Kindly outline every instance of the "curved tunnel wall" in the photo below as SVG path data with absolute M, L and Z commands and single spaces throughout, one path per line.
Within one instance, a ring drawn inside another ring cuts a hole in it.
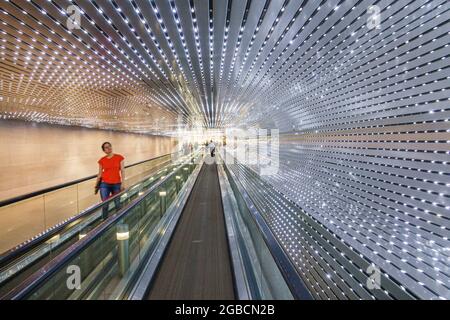
M 280 166 L 277 174 L 263 178 L 296 203 L 305 213 L 321 223 L 341 241 L 415 296 L 428 299 L 450 298 L 450 241 L 450 174 L 449 170 L 450 114 L 450 3 L 446 1 L 379 1 L 382 19 L 378 29 L 368 30 L 366 19 L 358 19 L 357 10 L 349 10 L 342 18 L 326 8 L 316 13 L 300 45 L 291 48 L 274 50 L 272 58 L 276 63 L 249 113 L 248 127 L 280 128 Z M 335 297 L 333 291 L 340 291 L 342 266 L 322 252 L 315 251 L 316 243 L 298 244 L 303 231 L 286 217 L 277 222 L 281 227 L 276 231 L 299 269 L 311 268 L 315 259 L 323 268 L 316 267 L 320 281 L 311 274 L 305 276 L 311 285 L 317 285 L 317 293 L 324 289 L 330 297 Z

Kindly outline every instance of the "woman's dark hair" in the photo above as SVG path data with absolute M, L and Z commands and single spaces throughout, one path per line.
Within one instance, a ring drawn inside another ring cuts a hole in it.
M 110 144 L 108 145 L 112 146 L 110 142 L 104 142 L 101 147 L 104 152 L 105 148 L 105 145 Z

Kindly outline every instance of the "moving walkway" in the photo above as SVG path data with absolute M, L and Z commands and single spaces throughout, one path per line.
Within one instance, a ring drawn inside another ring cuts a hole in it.
M 100 219 L 103 212 L 97 208 L 97 223 L 83 224 L 88 230 L 80 236 L 85 227 L 69 228 L 72 240 L 58 246 L 52 255 L 27 270 L 10 277 L 9 284 L 1 286 L 1 299 L 8 299 L 275 299 L 310 299 L 309 294 L 286 256 L 269 233 L 265 233 L 252 211 L 256 209 L 248 204 L 224 165 L 205 163 L 204 153 L 196 153 L 166 167 L 151 182 L 143 181 L 135 197 L 130 196 L 127 202 L 116 206 L 117 200 L 111 199 L 112 212 Z M 60 239 L 67 235 L 61 232 Z
M 148 299 L 234 299 L 233 280 L 227 240 L 220 188 L 217 172 L 217 165 L 203 165 L 191 194 L 186 204 L 164 258 L 161 264 L 147 296 Z

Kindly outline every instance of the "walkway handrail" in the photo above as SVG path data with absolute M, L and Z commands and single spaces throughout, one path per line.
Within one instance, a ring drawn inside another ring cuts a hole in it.
M 259 173 L 253 168 L 238 162 L 233 162 L 237 165 L 230 166 L 229 172 L 234 176 L 237 176 L 242 190 L 245 188 L 244 193 L 248 193 L 246 197 L 249 204 L 263 209 L 266 204 L 264 194 L 259 192 L 262 189 L 270 190 L 271 193 L 277 193 L 282 201 L 279 203 L 295 212 L 293 218 L 305 228 L 305 234 L 313 240 L 318 242 L 318 247 L 310 246 L 313 250 L 321 249 L 321 245 L 328 245 L 333 249 L 329 253 L 330 257 L 336 262 L 336 266 L 340 267 L 341 274 L 336 274 L 344 281 L 354 281 L 352 286 L 347 287 L 349 290 L 354 291 L 361 290 L 362 294 L 358 293 L 362 298 L 364 293 L 368 298 L 377 299 L 417 299 L 418 297 L 410 291 L 405 289 L 394 277 L 388 275 L 380 270 L 381 284 L 381 290 L 372 290 L 362 284 L 369 279 L 370 273 L 365 271 L 373 263 L 369 259 L 351 247 L 337 235 L 331 231 L 319 221 L 312 216 L 306 213 L 294 202 L 268 182 L 261 178 Z M 292 261 L 290 255 L 280 245 L 280 250 L 284 251 L 286 258 Z M 324 272 L 317 274 L 318 278 L 329 276 Z M 258 220 L 264 222 L 264 215 L 260 213 Z M 320 298 L 321 296 L 311 291 L 315 296 Z M 295 266 L 292 262 L 292 267 L 301 272 Z M 273 235 L 274 241 L 277 241 L 273 233 Z M 267 229 L 273 230 L 267 225 Z M 300 279 L 303 279 L 299 272 Z
M 294 297 L 297 299 L 306 300 L 311 300 L 312 297 L 306 285 L 293 264 L 289 257 L 281 246 L 262 215 L 257 208 L 251 197 L 244 188 L 241 183 L 232 170 L 229 170 L 225 163 L 226 173 L 235 181 L 235 184 L 241 195 L 247 207 L 258 227 L 266 244 L 269 249 Z
M 112 225 L 123 217 L 131 210 L 138 205 L 152 192 L 164 183 L 175 174 L 176 170 L 172 170 L 168 175 L 154 184 L 142 195 L 138 198 L 134 200 L 115 214 L 109 217 L 93 229 L 84 237 L 69 247 L 58 255 L 52 260 L 35 272 L 19 285 L 7 294 L 0 298 L 3 300 L 17 300 L 26 297 L 28 293 L 41 284 L 47 279 L 54 274 L 68 261 L 96 239 Z M 192 157 L 190 156 L 189 161 L 181 163 L 177 168 L 178 169 L 190 162 Z
M 102 202 L 100 202 L 89 207 L 75 215 L 51 227 L 43 232 L 32 238 L 23 242 L 12 248 L 0 254 L 0 266 L 4 265 L 10 261 L 14 259 L 24 252 L 29 250 L 42 241 L 43 238 L 48 238 L 56 234 L 60 231 L 66 226 L 74 221 L 86 216 L 99 209 L 107 203 L 110 203 L 128 191 L 132 186 L 115 195 Z M 128 166 L 129 167 L 147 162 L 156 160 L 173 154 L 169 153 L 164 155 L 153 158 L 136 163 Z M 93 178 L 91 176 L 90 178 L 84 179 L 83 177 L 83 181 Z
M 97 174 L 71 181 L 39 190 L 4 200 L 0 201 L 0 207 L 6 206 L 11 204 L 25 200 L 47 193 L 60 189 L 64 188 L 95 178 Z M 149 161 L 153 161 L 157 159 L 165 157 L 174 153 L 167 153 L 167 154 L 141 161 L 125 166 L 125 168 L 129 168 Z

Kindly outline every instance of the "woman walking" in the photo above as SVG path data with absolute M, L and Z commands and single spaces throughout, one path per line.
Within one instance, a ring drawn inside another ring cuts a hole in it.
M 122 155 L 113 153 L 112 146 L 110 142 L 104 142 L 102 145 L 102 149 L 106 155 L 98 161 L 99 167 L 98 176 L 97 174 L 96 193 L 99 189 L 101 200 L 104 201 L 125 189 L 124 183 L 125 177 L 124 157 Z M 104 218 L 106 218 L 107 212 L 106 205 L 103 209 Z M 116 208 L 120 204 L 119 201 L 115 201 Z

